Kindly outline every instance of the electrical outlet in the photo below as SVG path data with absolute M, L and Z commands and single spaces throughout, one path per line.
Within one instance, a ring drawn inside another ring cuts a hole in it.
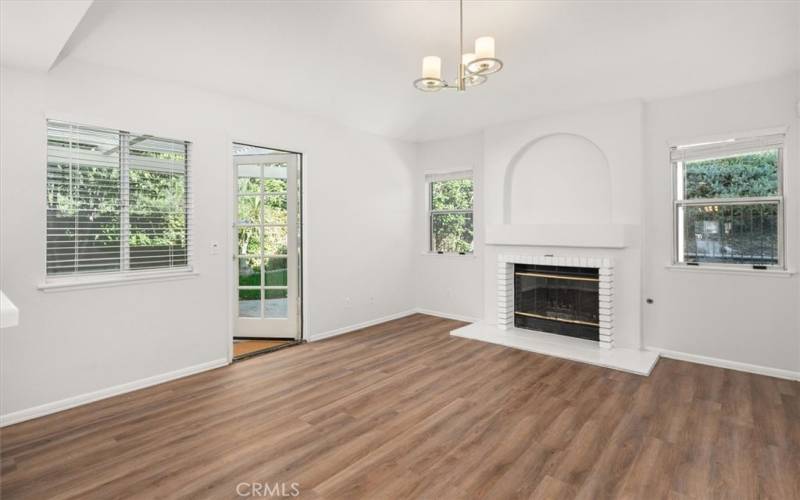
M 215 255 L 219 254 L 220 248 L 220 246 L 219 242 L 215 241 L 211 241 L 209 246 L 209 250 L 211 255 Z

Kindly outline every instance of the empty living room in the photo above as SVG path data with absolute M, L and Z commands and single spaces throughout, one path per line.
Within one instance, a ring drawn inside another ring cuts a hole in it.
M 0 0 L 0 499 L 13 500 L 302 498 L 314 500 L 703 499 L 800 500 L 800 1 L 340 0 Z

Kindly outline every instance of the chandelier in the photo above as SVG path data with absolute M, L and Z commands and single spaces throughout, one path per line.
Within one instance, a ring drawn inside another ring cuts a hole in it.
M 476 39 L 474 53 L 463 53 L 463 0 L 459 0 L 459 57 L 458 74 L 454 83 L 449 83 L 442 79 L 441 70 L 442 62 L 439 56 L 424 56 L 422 63 L 422 77 L 417 79 L 413 83 L 418 90 L 425 92 L 436 92 L 442 89 L 455 89 L 459 91 L 465 91 L 467 87 L 481 85 L 487 81 L 487 75 L 500 71 L 503 66 L 503 62 L 495 57 L 495 42 L 493 37 L 483 36 Z

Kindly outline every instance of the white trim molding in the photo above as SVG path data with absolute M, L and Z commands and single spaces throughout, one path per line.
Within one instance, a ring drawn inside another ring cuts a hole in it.
M 457 314 L 449 313 L 422 308 L 416 308 L 415 311 L 416 313 L 439 317 L 443 318 L 448 319 L 470 323 L 477 323 L 481 319 L 473 317 Z
M 722 368 L 784 379 L 800 381 L 800 371 L 795 371 L 745 363 L 683 352 L 670 350 L 646 345 L 645 349 L 652 352 L 658 353 L 661 357 Z
M 200 273 L 191 269 L 185 270 L 145 272 L 146 271 L 137 272 L 105 274 L 94 276 L 74 276 L 59 278 L 52 278 L 36 286 L 41 292 L 59 292 L 95 288 L 102 288 L 147 283 L 188 279 L 198 277 Z
M 396 313 L 355 324 L 342 327 L 316 334 L 309 334 L 306 340 L 309 342 L 314 342 L 341 335 L 382 323 L 405 317 L 417 313 L 415 309 L 408 310 Z
M 228 361 L 225 357 L 218 359 L 169 372 L 110 387 L 96 391 L 71 397 L 34 407 L 6 414 L 0 415 L 0 427 L 6 426 L 55 413 L 93 402 L 167 382 L 228 365 Z

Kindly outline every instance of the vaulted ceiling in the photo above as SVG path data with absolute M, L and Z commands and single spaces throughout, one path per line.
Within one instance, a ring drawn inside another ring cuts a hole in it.
M 485 85 L 463 93 L 422 94 L 412 87 L 424 55 L 441 55 L 446 76 L 454 74 L 457 60 L 458 3 L 454 1 L 195 1 L 94 1 L 64 47 L 60 64 L 77 60 L 256 100 L 277 108 L 315 115 L 373 133 L 415 141 L 429 140 L 479 130 L 487 125 L 617 100 L 657 98 L 740 84 L 786 74 L 800 69 L 800 2 L 603 2 L 465 1 L 465 44 L 488 33 L 496 38 L 498 55 L 507 66 Z

